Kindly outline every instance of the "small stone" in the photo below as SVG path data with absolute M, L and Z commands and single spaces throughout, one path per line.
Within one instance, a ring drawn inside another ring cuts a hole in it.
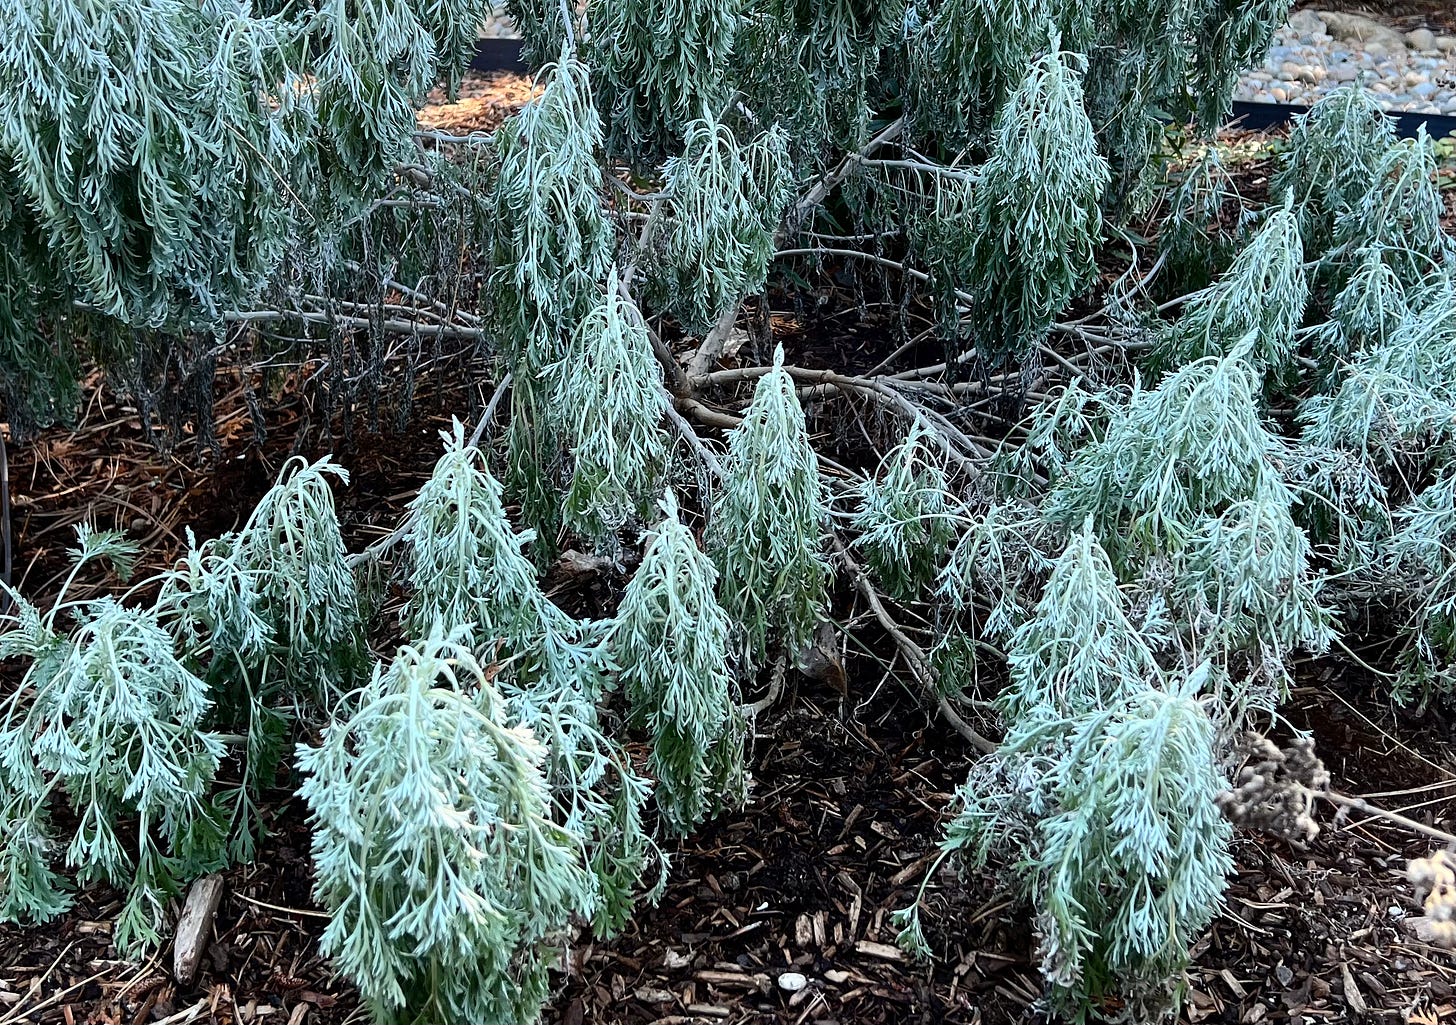
M 1424 76 L 1417 71 L 1409 71 L 1403 76 L 1403 80 L 1406 86 L 1416 86 L 1424 81 Z
M 1287 80 L 1295 80 L 1301 71 L 1301 66 L 1292 61 L 1285 61 L 1280 66 L 1279 72 L 1281 77 Z
M 1289 29 L 1295 34 L 1306 37 L 1326 33 L 1328 26 L 1319 13 L 1313 10 L 1306 9 L 1297 11 L 1290 15 L 1288 22 Z
M 1344 83 L 1354 82 L 1359 77 L 1359 69 L 1354 65 L 1347 63 L 1340 63 L 1329 69 L 1329 76 L 1337 82 Z
M 1322 11 L 1319 17 L 1326 22 L 1327 30 L 1336 38 L 1348 43 L 1365 44 L 1367 51 L 1372 51 L 1378 45 L 1382 52 L 1391 52 L 1405 48 L 1405 37 L 1398 31 L 1388 27 L 1366 16 L 1344 12 Z
M 1417 84 L 1412 87 L 1410 91 L 1411 95 L 1420 99 L 1425 100 L 1430 98 L 1435 94 L 1437 87 L 1434 82 L 1425 81 Z
M 1451 52 L 1456 51 L 1456 36 L 1448 36 L 1438 36 L 1435 40 L 1435 48 L 1445 52 Z
M 1436 49 L 1436 36 L 1430 29 L 1422 28 L 1406 33 L 1405 42 L 1412 48 L 1418 50 L 1431 50 Z
M 1283 87 L 1275 87 L 1270 90 L 1270 94 L 1276 102 L 1283 103 L 1288 102 L 1288 93 Z
M 801 991 L 807 986 L 807 979 L 803 974 L 795 972 L 784 972 L 777 977 L 778 986 L 786 992 L 795 993 Z

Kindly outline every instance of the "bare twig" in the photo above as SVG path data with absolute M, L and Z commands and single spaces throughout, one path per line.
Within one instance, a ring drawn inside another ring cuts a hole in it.
M 861 150 L 846 157 L 835 169 L 824 176 L 797 201 L 787 217 L 779 234 L 780 240 L 792 237 L 810 214 L 819 207 L 832 191 L 858 168 L 860 159 L 898 138 L 902 134 L 904 126 L 903 118 L 899 118 L 869 140 Z
M 867 155 L 897 138 L 903 130 L 903 119 L 897 119 L 870 140 L 859 152 L 847 156 L 836 169 L 823 177 L 801 197 L 787 215 L 776 237 L 776 242 L 781 243 L 795 234 L 811 212 L 820 205 L 830 192 L 856 169 Z M 733 302 L 722 314 L 704 338 L 688 365 L 687 379 L 695 384 L 708 374 L 711 368 L 721 356 L 725 344 L 737 320 L 740 302 Z
M 275 321 L 292 321 L 333 326 L 337 328 L 366 330 L 376 329 L 382 332 L 474 340 L 484 340 L 491 336 L 482 328 L 392 319 L 377 321 L 364 317 L 331 315 L 323 311 L 274 310 L 228 311 L 222 316 L 229 323 L 253 323 Z
M 785 366 L 784 371 L 797 382 L 812 386 L 801 394 L 801 398 L 811 398 L 831 390 L 844 391 L 862 395 L 889 407 L 930 429 L 948 456 L 968 471 L 979 472 L 978 460 L 990 456 L 989 450 L 971 439 L 942 416 L 915 403 L 890 384 L 892 378 L 871 378 L 842 375 L 832 371 Z M 771 371 L 771 367 L 754 367 L 715 372 L 704 379 L 704 384 L 721 385 L 758 379 Z
M 1404 829 L 1438 840 L 1456 848 L 1456 834 L 1429 826 L 1407 817 L 1375 806 L 1361 798 L 1351 797 L 1329 790 L 1311 790 L 1312 794 L 1334 805 L 1363 813 L 1373 819 L 1382 820 Z
M 751 720 L 774 705 L 781 695 L 787 669 L 786 657 L 780 656 L 776 661 L 771 671 L 769 689 L 766 695 L 758 700 L 742 707 L 742 710 Z
M 724 311 L 705 337 L 689 363 L 687 377 L 690 382 L 697 382 L 704 378 L 721 356 L 727 340 L 737 321 L 740 303 L 736 300 Z
M 869 605 L 877 621 L 903 653 L 917 682 L 927 697 L 935 700 L 942 717 L 975 748 L 984 754 L 993 754 L 997 748 L 996 744 L 973 729 L 955 710 L 949 700 L 938 692 L 937 675 L 926 654 L 895 622 L 886 609 L 874 586 L 837 536 L 831 536 L 831 543 L 857 588 Z
M 480 418 L 471 435 L 468 443 L 470 447 L 478 447 L 484 433 L 503 397 L 511 387 L 513 380 L 513 373 L 507 372 L 502 379 L 482 413 Z
M 345 561 L 350 570 L 378 559 L 412 531 L 416 518 L 412 512 L 389 534 L 358 552 L 347 555 Z M 512 376 L 508 373 L 503 378 L 488 403 L 470 437 L 468 444 L 472 447 L 478 446 L 496 409 L 512 384 Z
M 10 491 L 7 448 L 4 432 L 0 432 L 0 548 L 4 548 L 0 555 L 0 584 L 4 585 L 0 593 L 0 615 L 8 613 L 11 605 L 10 590 L 12 586 L 13 560 L 13 547 L 10 502 Z
M 724 472 L 720 463 L 714 454 L 704 443 L 676 406 L 670 395 L 666 407 L 667 415 L 683 438 L 693 450 L 697 457 L 710 472 L 721 481 L 724 477 Z

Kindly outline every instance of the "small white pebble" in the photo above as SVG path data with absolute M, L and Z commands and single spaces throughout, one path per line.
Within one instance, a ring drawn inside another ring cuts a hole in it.
M 779 987 L 787 992 L 794 993 L 803 990 L 807 985 L 807 979 L 803 974 L 795 972 L 784 972 L 778 976 L 777 982 Z

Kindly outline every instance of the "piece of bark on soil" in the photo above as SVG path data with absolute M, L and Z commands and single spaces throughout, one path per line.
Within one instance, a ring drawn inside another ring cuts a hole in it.
M 184 908 L 178 922 L 174 946 L 174 975 L 179 982 L 186 985 L 193 981 L 202 955 L 210 941 L 214 917 L 220 902 L 224 884 L 222 874 L 213 874 L 197 879 L 190 888 Z

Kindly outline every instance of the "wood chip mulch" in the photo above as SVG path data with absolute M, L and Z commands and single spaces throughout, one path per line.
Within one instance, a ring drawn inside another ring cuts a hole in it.
M 529 77 L 507 73 L 482 73 L 471 71 L 465 75 L 457 97 L 452 101 L 441 90 L 432 93 L 426 105 L 418 112 L 417 121 L 422 129 L 456 135 L 493 132 L 502 122 L 539 92 Z

